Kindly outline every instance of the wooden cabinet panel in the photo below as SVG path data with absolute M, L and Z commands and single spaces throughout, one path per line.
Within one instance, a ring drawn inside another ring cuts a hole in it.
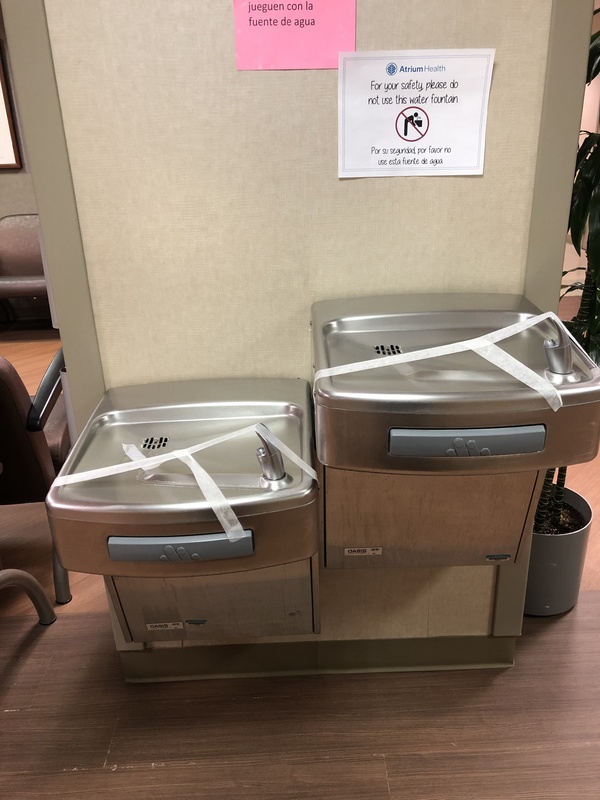
M 160 641 L 195 640 L 236 637 L 304 634 L 313 632 L 313 612 L 311 562 L 307 559 L 300 561 L 258 570 L 192 578 L 131 578 L 115 577 L 113 581 L 128 627 L 135 642 Z
M 511 561 L 516 557 L 533 493 L 537 472 L 480 475 L 440 476 L 372 473 L 326 468 L 325 535 L 325 559 L 327 568 L 374 568 L 388 566 L 469 566 Z

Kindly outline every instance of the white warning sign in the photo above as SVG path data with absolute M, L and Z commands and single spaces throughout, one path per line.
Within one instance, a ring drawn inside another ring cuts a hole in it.
M 495 50 L 394 51 L 341 53 L 339 63 L 339 177 L 370 177 L 404 175 L 471 175 L 483 173 L 487 114 Z

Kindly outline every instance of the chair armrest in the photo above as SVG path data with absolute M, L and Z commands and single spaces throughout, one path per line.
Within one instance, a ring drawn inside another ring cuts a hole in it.
M 5 299 L 12 299 L 18 297 L 48 297 L 47 286 L 43 276 L 0 276 L 0 298 Z
M 26 427 L 28 431 L 41 431 L 45 424 L 62 390 L 60 374 L 65 365 L 62 347 L 56 354 L 45 373 L 41 381 L 35 396 L 32 401 L 32 405 L 28 414 Z

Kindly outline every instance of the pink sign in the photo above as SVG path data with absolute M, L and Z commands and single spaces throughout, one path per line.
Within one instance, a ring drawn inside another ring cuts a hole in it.
M 296 2 L 257 2 L 253 0 L 234 0 L 234 14 L 237 58 L 236 65 L 238 70 L 338 69 L 338 53 L 355 51 L 356 0 L 304 0 Z

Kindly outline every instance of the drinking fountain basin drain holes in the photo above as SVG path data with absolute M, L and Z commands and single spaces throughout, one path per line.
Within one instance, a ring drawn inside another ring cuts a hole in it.
M 141 449 L 154 450 L 159 449 L 164 447 L 168 444 L 169 438 L 166 436 L 155 437 L 153 436 L 149 436 L 144 439 L 141 445 Z

